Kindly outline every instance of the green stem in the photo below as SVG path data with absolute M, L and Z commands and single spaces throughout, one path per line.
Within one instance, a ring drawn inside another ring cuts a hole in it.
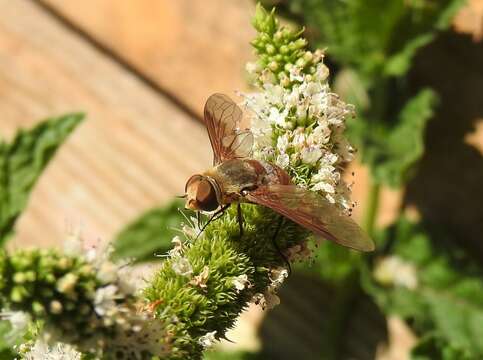
M 379 206 L 380 189 L 380 184 L 377 183 L 370 179 L 370 183 L 368 191 L 368 196 L 362 225 L 364 230 L 372 237 L 374 235 L 374 231 L 377 214 Z

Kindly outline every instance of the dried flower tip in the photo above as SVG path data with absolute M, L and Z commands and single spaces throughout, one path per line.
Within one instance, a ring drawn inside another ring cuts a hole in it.
M 206 284 L 209 276 L 209 267 L 205 265 L 202 271 L 199 275 L 194 276 L 192 280 L 190 282 L 191 285 L 197 286 L 203 289 L 204 289 L 208 288 Z
M 208 348 L 213 346 L 216 340 L 215 336 L 217 331 L 212 331 L 214 332 L 209 332 L 202 336 L 198 339 L 198 343 L 205 348 Z
M 174 272 L 178 275 L 185 276 L 189 277 L 193 272 L 192 266 L 191 265 L 188 259 L 183 257 L 177 257 L 173 258 L 172 263 L 171 265 Z

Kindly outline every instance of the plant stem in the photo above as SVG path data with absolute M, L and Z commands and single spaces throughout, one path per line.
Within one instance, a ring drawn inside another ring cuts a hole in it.
M 367 205 L 366 206 L 362 225 L 364 229 L 368 234 L 368 235 L 372 237 L 374 233 L 375 224 L 378 210 L 379 206 L 380 188 L 380 184 L 376 183 L 373 179 L 369 179 L 370 183 L 368 191 Z

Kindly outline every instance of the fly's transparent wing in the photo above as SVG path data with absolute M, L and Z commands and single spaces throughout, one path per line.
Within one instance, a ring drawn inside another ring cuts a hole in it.
M 334 205 L 317 193 L 292 185 L 271 185 L 260 187 L 246 195 L 246 199 L 254 203 L 268 207 L 306 228 L 325 238 L 343 246 L 362 251 L 370 251 L 374 250 L 374 244 L 370 237 L 349 217 L 345 215 Z
M 218 164 L 223 161 L 231 159 L 249 157 L 253 146 L 253 136 L 249 130 L 240 131 L 238 128 L 242 115 L 242 110 L 227 96 L 223 94 L 213 94 L 208 99 L 205 105 L 204 112 L 204 121 L 207 128 L 214 155 L 213 165 Z

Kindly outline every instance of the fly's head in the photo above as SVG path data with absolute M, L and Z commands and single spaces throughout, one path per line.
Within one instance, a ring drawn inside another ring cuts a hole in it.
M 215 180 L 208 176 L 196 174 L 189 178 L 185 187 L 186 201 L 185 208 L 197 211 L 199 210 L 206 211 L 213 211 L 217 209 L 220 204 L 221 194 L 220 188 Z

